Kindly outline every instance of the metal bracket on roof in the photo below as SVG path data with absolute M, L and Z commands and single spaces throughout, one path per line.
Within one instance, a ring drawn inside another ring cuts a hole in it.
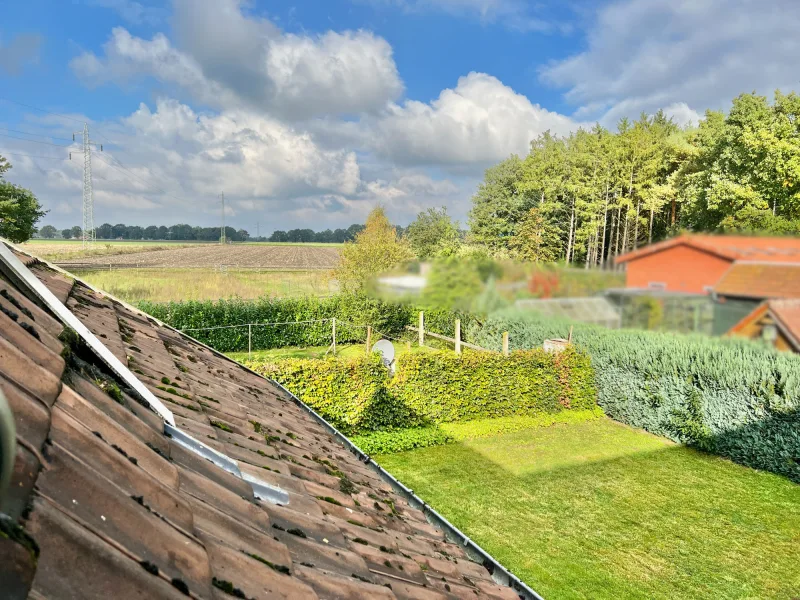
M 224 470 L 250 484 L 256 498 L 275 504 L 288 505 L 290 501 L 289 495 L 283 489 L 273 486 L 246 473 L 241 472 L 237 462 L 226 455 L 221 453 L 177 428 L 165 423 L 164 430 L 165 434 L 170 437 L 178 444 L 184 448 L 199 455 Z
M 61 302 L 56 297 L 9 249 L 4 243 L 0 241 L 0 260 L 8 268 L 18 281 L 24 285 L 63 323 L 74 330 L 77 334 L 108 367 L 127 385 L 138 393 L 163 420 L 171 425 L 175 426 L 174 415 L 127 367 Z

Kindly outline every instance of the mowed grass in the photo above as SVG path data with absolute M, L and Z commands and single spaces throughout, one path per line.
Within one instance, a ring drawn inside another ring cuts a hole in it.
M 263 296 L 282 297 L 324 296 L 336 293 L 338 286 L 326 273 L 318 271 L 274 271 L 230 270 L 223 272 L 212 269 L 182 268 L 158 268 L 154 269 L 135 269 L 75 271 L 75 275 L 97 287 L 127 302 L 149 301 L 160 302 L 190 300 L 213 300 L 235 297 L 246 299 L 255 299 Z
M 720 458 L 694 451 L 606 419 L 535 429 L 380 457 L 376 460 L 545 598 L 658 598 L 800 598 L 800 486 L 775 475 L 742 467 Z

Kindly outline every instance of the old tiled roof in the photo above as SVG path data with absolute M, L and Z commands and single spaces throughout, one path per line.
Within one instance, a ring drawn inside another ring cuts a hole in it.
M 795 263 L 800 262 L 800 238 L 786 237 L 767 237 L 701 234 L 685 234 L 670 239 L 643 247 L 637 250 L 620 255 L 614 261 L 619 264 L 634 260 L 680 245 L 688 246 L 734 261 L 757 261 L 777 263 Z
M 740 262 L 735 262 L 723 276 L 713 289 L 718 295 L 760 299 L 773 298 L 800 298 L 800 264 L 775 264 Z
M 277 386 L 185 336 L 27 256 L 17 254 L 36 276 L 172 411 L 177 428 L 238 462 L 242 477 L 229 473 L 166 435 L 163 421 L 117 378 L 27 288 L 6 271 L 0 273 L 0 384 L 14 414 L 17 431 L 17 454 L 11 485 L 2 505 L 0 545 L 0 588 L 3 598 L 63 599 L 204 598 L 355 598 L 368 599 L 519 598 L 511 587 L 496 584 L 486 567 L 470 559 L 462 545 L 446 541 L 445 531 L 431 524 L 421 509 L 371 464 L 364 464 L 329 428 Z M 284 506 L 256 499 L 250 477 L 285 491 L 290 499 Z
M 769 310 L 776 323 L 797 350 L 800 351 L 800 299 L 771 300 L 768 303 Z

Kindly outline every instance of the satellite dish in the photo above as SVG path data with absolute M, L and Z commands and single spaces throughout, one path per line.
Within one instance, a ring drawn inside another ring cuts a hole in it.
M 393 345 L 390 340 L 382 339 L 377 342 L 373 345 L 372 352 L 378 352 L 381 356 L 383 362 L 386 367 L 393 370 L 392 366 L 394 362 L 395 354 L 395 350 Z

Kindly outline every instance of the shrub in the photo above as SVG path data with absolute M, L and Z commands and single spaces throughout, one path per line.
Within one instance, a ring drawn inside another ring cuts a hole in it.
M 389 397 L 386 387 L 388 373 L 378 354 L 348 359 L 327 358 L 322 360 L 310 359 L 288 359 L 273 363 L 251 361 L 246 365 L 265 376 L 279 382 L 344 433 L 394 427 L 407 427 L 420 421 Z
M 800 356 L 778 352 L 753 342 L 731 338 L 709 338 L 696 335 L 605 329 L 590 325 L 574 324 L 574 343 L 590 356 L 595 373 L 599 405 L 614 419 L 729 458 L 746 465 L 776 472 L 800 482 Z M 470 325 L 468 339 L 488 348 L 497 348 L 502 331 L 508 331 L 512 348 L 538 348 L 546 338 L 566 336 L 570 323 L 551 318 L 545 319 L 529 312 L 509 310 L 490 316 L 482 327 Z M 577 385 L 577 379 L 572 379 L 569 385 Z
M 274 299 L 265 297 L 254 301 L 236 299 L 213 301 L 192 301 L 163 303 L 141 302 L 139 308 L 158 319 L 178 329 L 193 329 L 259 323 L 289 323 L 288 325 L 252 327 L 252 349 L 267 349 L 294 346 L 323 346 L 331 343 L 331 323 L 304 323 L 310 321 L 337 318 L 337 343 L 363 342 L 365 338 L 365 325 L 371 325 L 376 331 L 397 337 L 404 334 L 406 325 L 417 323 L 419 309 L 410 305 L 387 302 L 364 295 L 340 294 L 329 298 Z M 191 336 L 222 352 L 246 351 L 248 347 L 248 330 L 244 327 L 190 332 Z M 463 328 L 470 323 L 470 316 L 445 310 L 426 311 L 426 329 L 448 336 L 454 335 L 454 319 L 461 318 Z
M 446 422 L 503 416 L 557 413 L 568 408 L 588 410 L 596 406 L 590 362 L 575 351 L 559 357 L 537 350 L 513 353 L 509 358 L 493 353 L 469 353 L 460 356 L 448 351 L 403 354 L 398 358 L 395 377 L 391 378 L 377 355 L 352 359 L 327 359 L 323 360 L 291 359 L 275 363 L 251 362 L 247 365 L 265 376 L 276 379 L 345 433 L 417 427 Z M 409 435 L 428 436 L 427 431 Z
M 398 356 L 396 376 L 389 384 L 390 392 L 417 415 L 436 423 L 503 416 L 558 412 L 564 408 L 589 408 L 595 404 L 590 363 L 573 350 L 561 357 L 538 350 L 516 352 L 507 358 L 497 353 L 471 352 L 459 356 L 451 352 L 409 353 Z M 576 385 L 571 385 L 574 377 Z

